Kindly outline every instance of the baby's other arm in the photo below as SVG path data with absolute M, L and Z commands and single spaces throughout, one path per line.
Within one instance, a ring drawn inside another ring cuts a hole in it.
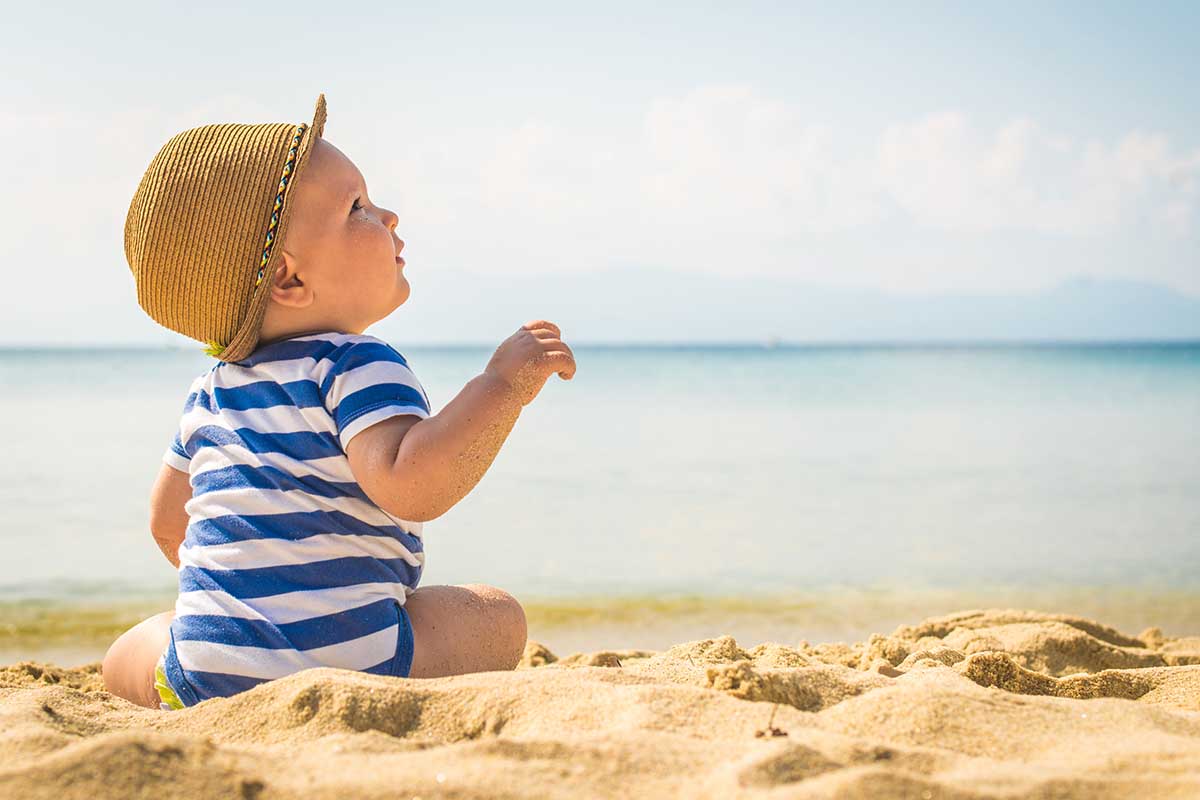
M 499 346 L 484 372 L 471 380 L 438 414 L 421 420 L 412 415 L 393 417 L 370 426 L 351 439 L 346 450 L 352 473 L 364 492 L 380 507 L 400 518 L 420 523 L 438 517 L 462 499 L 482 478 L 512 429 L 524 405 L 532 401 L 552 372 L 569 381 L 575 373 L 575 360 L 570 348 L 561 341 L 558 327 L 542 319 L 526 324 Z
M 150 494 L 150 528 L 154 539 L 166 557 L 175 567 L 179 567 L 178 550 L 184 539 L 189 517 L 184 505 L 192 496 L 189 474 L 163 463 Z

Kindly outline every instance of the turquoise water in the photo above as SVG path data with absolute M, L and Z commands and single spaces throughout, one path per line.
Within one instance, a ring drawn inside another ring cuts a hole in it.
M 677 591 L 723 596 L 855 586 L 962 588 L 986 585 L 1200 587 L 1200 345 L 916 347 L 577 347 L 578 373 L 573 382 L 552 381 L 525 412 L 488 475 L 464 501 L 425 529 L 427 562 L 423 583 L 489 582 L 520 595 L 644 594 Z M 212 363 L 197 350 L 0 350 L 0 504 L 0 598 L 171 591 L 175 575 L 147 531 L 148 493 L 176 424 L 189 381 Z M 409 359 L 437 409 L 486 364 L 492 348 L 427 348 L 394 343 Z

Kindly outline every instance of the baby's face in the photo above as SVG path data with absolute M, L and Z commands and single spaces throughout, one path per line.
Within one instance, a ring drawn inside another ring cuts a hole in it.
M 283 265 L 277 270 L 268 317 L 276 317 L 272 327 L 358 332 L 389 314 L 408 299 L 410 287 L 403 273 L 403 260 L 398 257 L 405 243 L 395 235 L 398 215 L 371 202 L 362 174 L 342 152 L 319 137 L 289 201 L 294 203 L 283 255 Z

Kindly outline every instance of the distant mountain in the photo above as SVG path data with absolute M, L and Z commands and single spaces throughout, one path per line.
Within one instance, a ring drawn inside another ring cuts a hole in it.
M 915 295 L 821 286 L 761 277 L 734 278 L 650 270 L 625 269 L 602 273 L 521 276 L 412 273 L 413 297 L 377 330 L 409 342 L 486 341 L 534 316 L 543 315 L 559 323 L 575 341 L 762 341 L 774 336 L 786 342 L 825 341 L 965 341 L 1200 339 L 1200 299 L 1159 285 L 1129 280 L 1076 278 L 1044 291 L 1024 293 L 942 293 Z M 470 309 L 467 315 L 456 314 L 455 308 Z

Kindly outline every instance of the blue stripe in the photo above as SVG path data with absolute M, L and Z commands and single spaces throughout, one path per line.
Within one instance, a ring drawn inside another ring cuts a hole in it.
M 319 394 L 316 382 L 309 379 L 301 379 L 280 384 L 270 379 L 266 379 L 233 387 L 214 386 L 211 396 L 205 389 L 199 389 L 189 394 L 185 402 L 184 414 L 197 407 L 217 415 L 222 409 L 241 411 L 286 406 L 302 408 L 323 406 L 323 399 Z
M 219 615 L 181 615 L 175 634 L 177 640 L 216 642 L 224 644 L 265 648 L 306 650 L 338 644 L 387 629 L 398 625 L 397 602 L 393 597 L 386 597 L 359 607 L 284 624 L 274 624 L 263 620 L 241 619 Z
M 324 405 L 316 383 L 308 378 L 282 383 L 267 379 L 230 388 L 215 386 L 213 390 L 213 398 L 219 407 L 231 410 L 243 410 L 269 408 L 277 406 L 316 407 Z
M 202 389 L 190 393 L 185 401 L 184 414 L 186 414 L 196 407 L 199 407 L 211 413 L 215 414 L 219 413 L 219 410 L 207 392 Z
M 300 540 L 314 535 L 330 533 L 394 537 L 412 553 L 423 551 L 423 540 L 395 525 L 374 525 L 341 511 L 317 511 L 254 515 L 225 515 L 190 522 L 186 530 L 185 545 L 189 547 L 224 544 L 240 541 L 271 538 L 290 540 Z
M 186 459 L 188 456 L 182 445 L 181 436 L 179 430 L 177 430 L 174 435 L 170 448 L 176 454 Z
M 309 460 L 344 455 L 339 441 L 334 434 L 327 432 L 302 431 L 285 433 L 261 433 L 248 428 L 238 428 L 232 431 L 217 425 L 201 425 L 193 431 L 185 445 L 185 450 L 191 458 L 200 447 L 238 445 L 256 453 L 280 453 L 299 460 Z
M 428 412 L 429 410 L 423 395 L 414 387 L 400 383 L 380 383 L 363 388 L 344 397 L 333 411 L 332 416 L 339 431 L 346 427 L 351 421 L 369 411 L 389 405 L 416 407 Z
M 394 674 L 393 671 L 394 664 L 396 663 L 396 657 L 392 656 L 384 661 L 365 669 L 361 670 L 363 673 L 401 677 L 407 677 L 406 674 Z M 401 646 L 398 642 L 398 647 Z
M 186 707 L 195 705 L 203 699 L 188 682 L 185 677 L 184 672 L 178 660 L 174 639 L 175 620 L 173 619 L 168 631 L 170 637 L 167 649 L 164 655 L 164 672 L 168 682 L 182 704 Z
M 234 363 L 243 367 L 252 367 L 265 362 L 299 359 L 312 357 L 318 362 L 330 358 L 335 358 L 344 350 L 354 344 L 352 340 L 339 345 L 327 340 L 320 339 L 300 340 L 291 339 L 268 343 L 258 348 L 247 358 Z
M 396 363 L 407 369 L 408 365 L 403 356 L 388 344 L 379 342 L 361 341 L 353 343 L 352 347 L 344 348 L 345 352 L 339 354 L 334 364 L 321 383 L 320 388 L 322 396 L 327 396 L 334 381 L 339 376 L 349 371 L 365 365 L 377 362 L 387 362 Z
M 229 697 L 248 690 L 268 681 L 265 679 L 211 672 L 187 670 L 185 674 L 190 682 L 205 699 L 216 697 Z
M 400 627 L 397 636 L 397 646 L 392 658 L 365 670 L 365 672 L 400 677 L 409 677 L 415 653 L 415 642 L 409 614 L 405 605 L 397 601 Z
M 423 567 L 411 565 L 403 558 L 382 559 L 370 556 L 352 556 L 301 564 L 283 565 L 244 569 L 223 570 L 184 566 L 179 572 L 180 592 L 195 591 L 223 591 L 237 598 L 246 599 L 271 596 L 296 591 L 314 590 L 376 582 L 398 582 L 416 588 Z
M 235 464 L 222 468 L 206 471 L 193 476 L 193 493 L 247 489 L 271 489 L 283 491 L 301 491 L 310 495 L 329 498 L 342 497 L 351 497 L 368 502 L 372 502 L 357 482 L 331 482 L 316 476 L 296 476 L 269 465 L 258 467 L 241 464 Z

